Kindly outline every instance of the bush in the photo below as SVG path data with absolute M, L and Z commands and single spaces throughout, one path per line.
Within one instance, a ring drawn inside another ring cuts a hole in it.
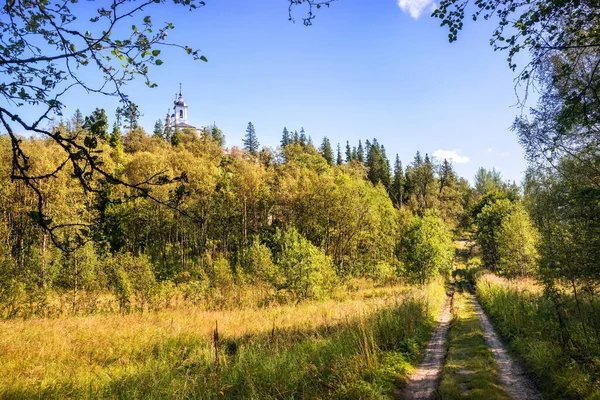
M 455 252 L 451 234 L 444 222 L 435 211 L 427 210 L 422 218 L 415 217 L 409 224 L 402 239 L 402 249 L 401 258 L 404 264 L 405 270 L 408 276 L 422 284 L 432 279 L 439 273 L 445 273 L 449 271 L 453 265 Z
M 278 289 L 284 289 L 290 292 L 298 299 L 321 298 L 328 294 L 335 284 L 336 278 L 331 258 L 325 255 L 323 251 L 311 243 L 294 228 L 290 228 L 286 230 L 278 230 L 275 238 L 278 248 L 277 265 L 282 284 L 278 285 Z

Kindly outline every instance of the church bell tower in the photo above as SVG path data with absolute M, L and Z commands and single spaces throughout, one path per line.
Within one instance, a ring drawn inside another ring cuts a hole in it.
M 171 117 L 171 122 L 172 120 L 173 127 L 185 127 L 189 126 L 188 123 L 188 107 L 185 103 L 182 96 L 181 84 L 180 82 L 180 87 L 179 94 L 174 102 L 173 113 Z

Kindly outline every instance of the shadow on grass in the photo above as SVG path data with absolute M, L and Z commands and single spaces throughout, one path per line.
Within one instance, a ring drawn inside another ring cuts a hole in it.
M 372 398 L 391 392 L 397 381 L 405 378 L 417 362 L 419 352 L 427 343 L 434 321 L 424 300 L 410 298 L 389 308 L 381 310 L 367 318 L 350 320 L 337 324 L 309 330 L 295 329 L 273 329 L 270 333 L 233 338 L 216 336 L 212 343 L 197 337 L 187 336 L 154 342 L 134 359 L 102 366 L 94 360 L 72 360 L 84 364 L 85 376 L 74 378 L 69 377 L 55 382 L 42 382 L 36 386 L 0 390 L 0 397 L 7 399 L 48 398 L 117 398 L 121 399 L 208 398 L 312 398 L 316 397 L 337 398 Z

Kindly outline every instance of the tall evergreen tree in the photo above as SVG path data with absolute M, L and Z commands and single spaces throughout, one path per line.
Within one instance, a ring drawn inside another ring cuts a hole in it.
M 158 119 L 155 123 L 153 131 L 153 136 L 164 140 L 165 138 L 164 134 L 165 128 L 164 123 L 162 119 Z
M 217 124 L 213 124 L 212 128 L 210 129 L 210 133 L 211 139 L 221 147 L 225 145 L 225 136 L 222 130 L 215 125 Z
M 365 161 L 365 154 L 361 140 L 359 140 L 357 151 L 357 161 L 364 163 Z
M 303 126 L 300 131 L 299 140 L 299 142 L 304 148 L 307 144 L 307 138 Z
M 439 178 L 440 188 L 439 190 L 441 194 L 444 188 L 445 187 L 450 185 L 456 181 L 456 176 L 453 170 L 452 164 L 445 158 L 442 163 L 440 167 L 440 180 Z
M 89 117 L 85 117 L 84 124 L 84 128 L 95 136 L 99 138 L 104 141 L 110 140 L 109 139 L 108 129 L 109 125 L 108 120 L 106 113 L 104 109 L 96 108 Z
M 286 147 L 291 141 L 290 135 L 288 129 L 287 131 L 287 127 L 284 127 L 283 129 L 282 138 L 280 144 L 282 149 Z
M 128 106 L 123 109 L 122 113 L 123 119 L 126 125 L 125 127 L 130 131 L 137 129 L 139 127 L 138 122 L 139 117 L 140 113 L 137 107 L 133 102 L 129 102 Z
M 402 164 L 397 153 L 394 166 L 394 174 L 393 181 L 391 189 L 391 196 L 397 208 L 401 209 L 403 205 L 404 199 L 404 195 L 406 179 L 403 170 Z
M 122 147 L 122 143 L 120 130 L 118 125 L 115 121 L 115 123 L 112 130 L 109 141 L 110 146 L 114 148 Z
M 333 159 L 333 152 L 330 141 L 327 137 L 324 137 L 321 146 L 321 153 L 329 165 L 333 165 L 334 160 Z
M 341 165 L 343 164 L 343 160 L 342 156 L 341 147 L 339 143 L 337 145 L 337 154 L 336 165 L 340 166 Z
M 348 163 L 352 161 L 352 155 L 351 148 L 348 141 L 347 141 L 346 146 L 346 150 L 345 154 L 346 156 L 346 162 Z
M 246 134 L 244 140 L 243 139 L 244 148 L 248 153 L 255 157 L 257 157 L 260 144 L 257 137 L 253 123 L 249 122 L 246 130 Z
M 389 163 L 385 155 L 385 149 L 379 145 L 375 138 L 370 146 L 370 150 L 367 156 L 367 164 L 368 170 L 367 175 L 370 181 L 375 185 L 380 183 L 389 190 L 391 182 Z
M 73 126 L 75 131 L 82 129 L 85 122 L 85 120 L 82 113 L 79 108 L 77 108 L 73 117 Z

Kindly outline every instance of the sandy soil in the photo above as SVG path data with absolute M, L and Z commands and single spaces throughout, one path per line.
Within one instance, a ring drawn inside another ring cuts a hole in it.
M 399 393 L 399 398 L 406 399 L 422 400 L 436 398 L 439 381 L 447 350 L 446 341 L 451 315 L 452 300 L 454 293 L 454 284 L 452 284 L 447 293 L 447 300 L 431 339 L 425 351 L 425 357 L 415 372 L 411 375 L 407 384 Z
M 544 398 L 528 377 L 522 367 L 512 358 L 507 349 L 497 336 L 489 319 L 482 309 L 475 296 L 471 292 L 471 296 L 476 313 L 478 317 L 487 342 L 498 364 L 500 381 L 505 391 L 515 400 L 540 400 Z

